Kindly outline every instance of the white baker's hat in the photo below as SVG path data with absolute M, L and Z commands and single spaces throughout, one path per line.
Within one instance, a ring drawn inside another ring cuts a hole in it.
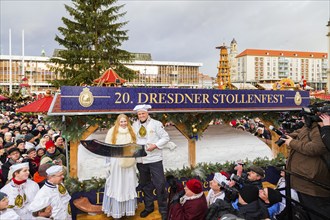
M 54 165 L 50 167 L 46 170 L 47 175 L 50 176 L 63 171 L 63 170 L 62 166 L 56 165 Z
M 36 212 L 41 210 L 49 206 L 50 204 L 50 199 L 49 199 L 50 197 L 45 196 L 41 198 L 38 198 L 38 200 L 33 200 L 28 207 L 30 208 L 28 208 L 30 212 Z
M 152 108 L 151 105 L 143 104 L 140 105 L 136 105 L 133 110 L 134 111 L 138 111 L 136 112 L 141 111 L 146 111 L 147 113 L 148 109 L 151 109 Z
M 10 167 L 10 173 L 12 174 L 18 170 L 24 168 L 29 168 L 29 163 L 27 162 L 23 162 L 25 163 L 18 163 L 14 164 L 11 166 Z
M 221 185 L 222 182 L 225 182 L 223 183 L 228 184 L 228 182 L 229 182 L 225 176 L 220 173 L 219 174 L 218 172 L 214 174 L 214 176 L 213 180 L 214 180 L 219 184 Z

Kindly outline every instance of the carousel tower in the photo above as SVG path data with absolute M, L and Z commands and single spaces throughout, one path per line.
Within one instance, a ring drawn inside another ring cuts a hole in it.
M 230 67 L 228 57 L 228 52 L 227 48 L 224 43 L 222 46 L 215 47 L 217 48 L 215 49 L 220 49 L 220 56 L 219 63 L 217 69 L 218 67 L 217 81 L 219 90 L 220 89 L 231 89 L 230 69 Z

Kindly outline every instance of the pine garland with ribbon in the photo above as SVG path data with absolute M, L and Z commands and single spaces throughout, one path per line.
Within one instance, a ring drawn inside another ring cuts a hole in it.
M 188 138 L 198 140 L 203 134 L 212 120 L 221 119 L 226 123 L 234 119 L 238 119 L 247 118 L 251 119 L 257 117 L 263 120 L 269 121 L 276 126 L 280 126 L 278 121 L 281 112 L 277 112 L 207 112 L 173 113 L 151 113 L 152 117 L 163 122 L 164 125 L 169 122 L 174 124 L 179 130 L 183 128 L 184 133 L 188 135 Z M 106 115 L 99 115 L 77 116 L 65 116 L 63 121 L 63 116 L 56 116 L 46 117 L 45 119 L 51 127 L 57 130 L 61 130 L 63 135 L 68 141 L 73 140 L 79 140 L 84 132 L 89 126 L 97 124 L 100 128 L 110 128 L 115 121 L 118 115 L 116 114 L 110 114 Z M 298 115 L 299 111 L 292 111 L 287 113 L 290 115 Z M 133 119 L 137 119 L 135 114 L 127 114 L 127 116 Z
M 186 166 L 181 169 L 175 169 L 177 170 L 169 169 L 165 170 L 165 176 L 172 175 L 179 179 L 183 177 L 187 178 L 198 177 L 203 180 L 205 180 L 207 176 L 216 172 L 223 171 L 227 171 L 225 172 L 231 171 L 234 169 L 236 162 L 232 161 L 227 161 L 224 163 L 198 163 L 195 168 L 187 167 Z M 70 178 L 65 179 L 64 183 L 67 189 L 71 194 L 77 192 L 84 192 L 82 191 L 88 192 L 94 190 L 99 190 L 104 187 L 106 179 L 102 178 L 93 178 L 89 180 L 80 181 L 76 178 Z M 252 161 L 246 159 L 242 162 L 246 165 L 243 167 L 247 168 L 252 165 L 256 165 L 265 168 L 272 166 L 279 167 L 285 165 L 285 160 L 284 155 L 280 154 L 275 158 L 270 160 L 266 157 L 262 158 L 257 158 Z

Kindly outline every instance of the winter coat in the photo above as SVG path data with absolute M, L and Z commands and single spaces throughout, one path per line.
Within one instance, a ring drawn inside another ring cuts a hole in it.
M 51 156 L 47 151 L 46 154 L 43 155 L 41 159 L 46 158 L 44 157 L 48 157 L 52 159 L 53 160 L 61 159 L 62 161 L 63 166 L 66 166 L 66 160 L 65 155 L 61 154 L 59 150 L 57 148 L 54 153 Z
M 290 152 L 287 162 L 287 168 L 288 170 L 313 180 L 326 185 L 330 186 L 330 172 L 322 158 L 323 154 L 327 153 L 327 149 L 322 141 L 320 131 L 317 122 L 314 122 L 310 128 L 306 126 L 290 134 L 293 139 L 289 144 Z M 326 197 L 330 197 L 330 191 L 323 188 L 319 186 L 293 175 L 290 176 L 291 182 L 291 187 L 297 191 L 305 194 L 313 196 Z
M 214 203 L 212 203 L 208 209 L 207 215 L 206 216 L 206 220 L 215 220 L 220 219 L 220 217 L 226 214 L 234 214 L 236 213 L 234 209 L 230 203 L 221 199 L 217 199 Z
M 232 203 L 233 207 L 236 209 L 236 213 L 232 213 L 237 215 L 237 217 L 242 218 L 246 220 L 258 220 L 262 219 L 269 218 L 268 210 L 260 200 L 254 201 L 248 204 L 244 205 L 239 204 L 237 198 L 236 202 Z
M 323 142 L 328 150 L 329 152 L 330 150 L 330 126 L 324 126 L 320 128 L 321 136 L 321 137 L 323 141 Z
M 204 194 L 204 192 L 201 197 L 189 200 L 185 200 L 187 201 L 182 205 L 180 203 L 176 203 L 171 205 L 169 211 L 168 219 L 171 220 L 204 220 L 206 216 L 208 207 L 207 206 L 206 198 Z

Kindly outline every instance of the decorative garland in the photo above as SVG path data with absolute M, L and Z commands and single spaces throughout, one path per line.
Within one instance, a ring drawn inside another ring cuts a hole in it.
M 211 121 L 217 119 L 222 119 L 226 124 L 233 119 L 252 118 L 258 117 L 263 121 L 270 121 L 274 126 L 279 126 L 278 120 L 280 117 L 280 112 L 276 112 L 270 111 L 272 112 L 207 112 L 175 113 L 161 113 L 163 114 L 151 113 L 152 117 L 164 123 L 172 123 L 188 138 L 197 140 L 201 137 Z M 65 116 L 63 121 L 63 116 L 49 116 L 45 118 L 48 124 L 53 128 L 57 130 L 61 130 L 62 134 L 68 141 L 75 140 L 80 140 L 82 135 L 87 128 L 92 125 L 97 125 L 101 128 L 108 129 L 113 125 L 118 115 L 116 114 L 110 114 L 108 115 L 71 116 Z M 289 115 L 298 115 L 299 111 L 289 111 Z M 133 119 L 137 119 L 135 114 L 127 114 L 127 116 Z
M 194 177 L 198 177 L 203 180 L 205 180 L 207 176 L 213 173 L 221 171 L 232 171 L 235 166 L 235 162 L 231 161 L 231 162 L 227 161 L 223 164 L 217 163 L 214 164 L 210 163 L 201 163 L 197 164 L 195 168 L 186 167 L 186 166 L 181 169 L 174 170 L 170 169 L 165 171 L 165 176 L 172 175 L 179 179 L 183 177 L 190 178 Z M 78 178 L 66 178 L 64 182 L 67 189 L 71 194 L 77 192 L 88 192 L 92 190 L 98 190 L 104 187 L 106 179 L 102 178 L 93 178 L 89 180 L 79 181 Z M 267 157 L 263 158 L 257 158 L 251 162 L 247 158 L 244 162 L 245 166 L 243 167 L 247 168 L 251 166 L 251 165 L 255 165 L 266 168 L 266 167 L 271 166 L 279 167 L 285 165 L 285 159 L 282 154 L 278 154 L 276 158 L 269 160 Z

